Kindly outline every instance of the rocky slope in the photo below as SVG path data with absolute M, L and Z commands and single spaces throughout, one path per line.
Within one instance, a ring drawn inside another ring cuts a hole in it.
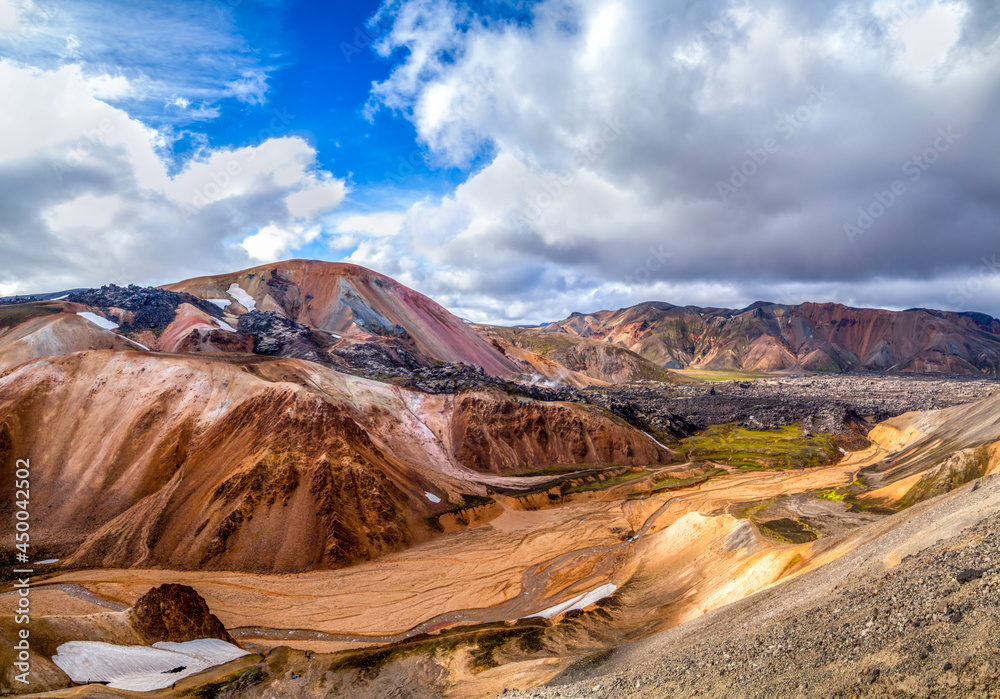
M 134 349 L 133 345 L 126 339 L 101 328 L 72 311 L 73 306 L 57 303 L 43 302 L 0 308 L 0 375 L 17 366 L 41 357 L 55 356 L 93 349 Z
M 677 374 L 665 370 L 650 360 L 612 343 L 593 340 L 565 333 L 555 333 L 525 328 L 476 325 L 475 329 L 486 337 L 507 355 L 527 365 L 532 370 L 546 379 L 566 383 L 577 387 L 648 380 L 676 383 L 684 382 Z
M 237 675 L 212 688 L 223 696 L 352 696 L 487 697 L 512 687 L 536 687 L 535 696 L 655 697 L 699 692 L 712 696 L 862 696 L 921 696 L 926 686 L 945 696 L 975 693 L 995 680 L 994 655 L 979 652 L 996 629 L 996 613 L 967 587 L 995 599 L 991 574 L 997 556 L 993 534 L 1000 505 L 1000 434 L 997 396 L 968 405 L 900 416 L 872 430 L 873 445 L 826 466 L 750 469 L 729 465 L 723 452 L 709 469 L 686 463 L 633 469 L 591 489 L 578 481 L 557 492 L 536 481 L 541 490 L 523 497 L 494 495 L 505 510 L 486 526 L 463 529 L 369 563 L 291 577 L 156 568 L 71 571 L 55 579 L 130 602 L 153 585 L 172 580 L 196 585 L 240 640 L 262 651 L 285 643 L 304 650 L 276 649 L 259 665 L 249 685 Z M 295 360 L 256 360 L 242 363 L 254 377 L 319 392 L 327 398 L 350 395 L 358 424 L 402 464 L 421 463 L 434 482 L 428 491 L 454 500 L 448 483 L 508 483 L 519 477 L 493 475 L 513 466 L 507 455 L 523 452 L 531 460 L 566 458 L 585 445 L 610 458 L 625 447 L 640 464 L 639 443 L 623 446 L 612 425 L 586 421 L 586 407 L 562 402 L 544 422 L 536 404 L 498 392 L 413 394 Z M 932 482 L 904 500 L 864 502 L 878 493 L 929 475 Z M 924 662 L 927 649 L 949 648 L 939 672 Z M 0 441 L 3 460 L 18 449 L 19 441 L 9 430 Z M 971 469 L 951 461 L 969 451 L 986 453 Z M 274 517 L 266 508 L 254 510 L 254 521 Z M 195 691 L 196 684 L 184 684 L 174 697 Z M 182 361 L 218 363 L 219 359 L 188 357 Z M 565 611 L 582 594 L 581 609 Z
M 79 566 L 156 566 L 284 572 L 343 566 L 410 545 L 435 533 L 425 518 L 462 507 L 466 497 L 482 497 L 500 474 L 553 466 L 626 464 L 640 466 L 669 462 L 671 453 L 641 432 L 597 408 L 573 403 L 541 402 L 496 391 L 428 395 L 348 375 L 302 360 L 98 351 L 78 353 L 23 365 L 0 378 L 0 470 L 8 483 L 17 458 L 30 458 L 33 466 L 32 498 L 50 505 L 32 531 L 35 548 Z M 13 516 L 10 499 L 0 502 L 0 518 Z M 0 538 L 0 549 L 12 551 L 12 531 Z
M 1000 479 L 994 476 L 879 523 L 860 547 L 844 557 L 783 584 L 614 653 L 590 657 L 576 664 L 550 687 L 504 694 L 507 698 L 549 699 L 589 696 L 598 699 L 644 699 L 667 696 L 744 697 L 1000 697 L 1000 650 L 993 641 L 1000 629 Z
M 916 308 L 902 312 L 852 308 L 832 303 L 810 303 L 794 306 L 758 302 L 742 310 L 674 306 L 670 304 L 650 302 L 616 311 L 601 311 L 590 314 L 576 313 L 561 321 L 545 326 L 542 330 L 613 342 L 667 368 L 695 367 L 714 369 L 742 369 L 756 371 L 804 370 L 834 372 L 856 369 L 927 373 L 1000 373 L 1000 320 L 979 313 L 956 313 Z

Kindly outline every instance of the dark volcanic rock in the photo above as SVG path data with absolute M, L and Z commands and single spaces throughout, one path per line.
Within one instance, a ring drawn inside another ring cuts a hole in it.
M 128 613 L 131 623 L 149 645 L 162 641 L 183 642 L 205 638 L 213 638 L 236 644 L 219 619 L 210 610 L 204 599 L 191 587 L 178 584 L 165 584 L 150 590 L 138 600 Z
M 893 376 L 860 373 L 856 374 L 761 378 L 753 381 L 727 381 L 710 384 L 670 385 L 654 382 L 642 382 L 584 390 L 588 401 L 606 408 L 634 424 L 647 424 L 666 433 L 684 436 L 716 424 L 737 424 L 752 430 L 770 430 L 800 422 L 807 431 L 840 435 L 846 448 L 862 448 L 866 443 L 863 435 L 878 422 L 905 412 L 939 409 L 984 398 L 1000 387 L 996 379 L 983 377 Z
M 253 351 L 258 354 L 273 356 L 293 357 L 326 364 L 330 363 L 328 356 L 323 348 L 322 339 L 308 326 L 271 311 L 261 311 L 253 310 L 239 317 L 237 329 L 251 336 L 254 344 Z
M 400 344 L 380 343 L 357 343 L 333 350 L 332 354 L 344 361 L 351 370 L 364 376 L 377 379 L 384 378 L 408 378 L 413 376 L 413 372 L 427 367 L 428 360 L 419 357 Z
M 361 345 L 332 352 L 359 374 L 377 379 L 402 378 L 404 386 L 427 393 L 438 394 L 492 388 L 538 400 L 579 402 L 597 406 L 643 430 L 667 439 L 681 439 L 716 424 L 738 424 L 753 430 L 768 430 L 798 423 L 808 432 L 825 432 L 838 436 L 838 445 L 853 450 L 867 446 L 866 432 L 879 421 L 910 411 L 938 409 L 982 399 L 1000 386 L 996 380 L 987 378 L 851 375 L 781 377 L 680 386 L 649 381 L 581 389 L 556 384 L 515 382 L 489 376 L 477 367 L 461 364 L 417 366 L 416 358 L 397 348 L 391 353 L 380 345 Z
M 965 583 L 977 579 L 981 578 L 986 571 L 985 569 L 966 569 L 956 575 L 956 580 L 961 583 Z
M 96 289 L 89 289 L 73 293 L 66 297 L 68 301 L 101 308 L 119 308 L 130 312 L 133 317 L 131 323 L 121 322 L 121 331 L 125 333 L 132 331 L 148 330 L 159 331 L 167 327 L 175 319 L 177 307 L 185 303 L 195 306 L 213 318 L 222 318 L 221 310 L 215 305 L 186 293 L 179 293 L 151 287 L 141 287 L 134 285 L 123 287 L 112 284 Z

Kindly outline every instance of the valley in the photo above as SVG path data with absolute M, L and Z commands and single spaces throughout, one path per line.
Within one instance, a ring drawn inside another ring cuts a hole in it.
M 863 555 L 865 576 L 889 575 L 908 556 L 988 520 L 1000 500 L 991 499 L 1000 455 L 996 376 L 857 371 L 752 373 L 707 369 L 678 371 L 602 341 L 569 339 L 552 344 L 525 341 L 522 331 L 467 325 L 395 281 L 349 266 L 297 263 L 174 284 L 164 291 L 114 287 L 78 292 L 63 301 L 34 301 L 0 308 L 0 464 L 7 479 L 15 458 L 31 458 L 33 505 L 41 509 L 31 533 L 36 565 L 32 596 L 38 624 L 32 662 L 44 696 L 127 696 L 99 685 L 75 686 L 52 658 L 67 642 L 133 643 L 142 638 L 133 610 L 150 591 L 179 586 L 214 615 L 235 659 L 186 676 L 148 696 L 187 696 L 210 690 L 221 697 L 342 696 L 484 697 L 604 675 L 623 656 L 714 619 L 725 620 L 765 596 L 779 609 L 798 609 L 801 579 L 841 580 L 836 571 Z M 10 646 L 16 597 L 9 585 L 0 589 L 0 653 Z M 977 506 L 961 506 L 951 520 L 930 520 L 939 503 L 962 503 L 975 488 Z M 637 685 L 615 683 L 611 698 L 659 685 L 640 677 Z M 198 641 L 189 629 L 170 642 Z M 822 583 L 826 596 L 844 582 Z M 736 638 L 730 654 L 747 652 Z M 5 500 L 0 517 L 14 516 Z

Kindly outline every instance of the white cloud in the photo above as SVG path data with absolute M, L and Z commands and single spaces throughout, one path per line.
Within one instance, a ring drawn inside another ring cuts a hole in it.
M 245 72 L 240 78 L 229 83 L 228 87 L 232 94 L 240 101 L 248 104 L 255 105 L 263 104 L 266 102 L 267 82 L 267 76 L 263 73 L 259 71 Z
M 216 118 L 224 101 L 232 99 L 251 105 L 266 104 L 269 74 L 276 67 L 263 64 L 263 59 L 276 60 L 281 54 L 248 46 L 231 2 L 186 3 L 181 9 L 176 3 L 161 1 L 134 3 L 124 11 L 121 3 L 108 0 L 33 3 L 29 0 L 0 0 L 0 55 L 23 64 L 51 70 L 71 64 L 81 66 L 86 75 L 95 79 L 95 96 L 124 103 L 130 114 L 151 125 L 190 123 Z M 180 99 L 196 109 L 165 109 L 165 105 Z
M 342 181 L 329 178 L 325 180 L 317 178 L 312 186 L 289 195 L 285 200 L 289 211 L 295 218 L 311 219 L 334 208 L 341 203 L 347 191 Z
M 121 100 L 130 96 L 134 93 L 134 88 L 126 77 L 121 75 L 109 76 L 111 75 L 99 75 L 86 80 L 86 83 L 91 93 L 95 98 L 103 100 Z
M 363 233 L 378 237 L 396 236 L 400 231 L 405 219 L 404 214 L 398 213 L 382 212 L 374 214 L 362 214 L 349 216 L 341 220 L 336 226 L 336 230 L 343 233 Z
M 204 149 L 203 156 L 187 163 L 180 173 L 171 174 L 158 149 L 167 137 L 94 96 L 93 79 L 73 64 L 53 70 L 31 69 L 0 59 L 0 91 L 17 109 L 0 110 L 0 259 L 0 284 L 23 293 L 109 282 L 163 283 L 187 276 L 240 268 L 258 260 L 272 259 L 315 239 L 319 232 L 312 218 L 342 200 L 344 183 L 316 166 L 316 151 L 299 137 L 272 137 L 257 145 L 236 149 Z
M 255 262 L 270 262 L 279 260 L 293 250 L 315 240 L 320 234 L 319 226 L 309 227 L 297 225 L 285 228 L 271 225 L 262 228 L 254 234 L 246 238 L 239 244 Z
M 345 217 L 334 225 L 335 234 L 328 240 L 331 250 L 338 251 L 351 250 L 356 248 L 364 241 L 371 238 L 381 239 L 399 236 L 407 216 L 402 213 L 386 212 L 371 214 L 359 214 Z M 374 246 L 366 245 L 366 249 L 374 251 Z M 356 251 L 355 255 L 362 254 Z
M 107 227 L 122 204 L 122 199 L 116 195 L 100 196 L 84 195 L 60 204 L 50 209 L 43 214 L 56 235 L 71 229 L 101 229 Z
M 960 38 L 962 19 L 967 10 L 963 4 L 931 4 L 921 13 L 907 16 L 904 20 L 893 26 L 893 34 L 904 43 L 905 49 L 896 64 L 897 70 L 926 75 L 942 65 L 951 49 Z

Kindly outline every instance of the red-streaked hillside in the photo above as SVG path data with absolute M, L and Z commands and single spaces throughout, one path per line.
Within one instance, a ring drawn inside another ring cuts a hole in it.
M 411 343 L 418 353 L 430 359 L 444 363 L 460 362 L 479 366 L 493 376 L 508 376 L 520 372 L 521 368 L 504 356 L 466 324 L 434 301 L 386 276 L 357 265 L 306 260 L 295 260 L 265 265 L 234 273 L 193 279 L 166 286 L 166 290 L 189 293 L 201 299 L 231 301 L 225 311 L 238 316 L 249 310 L 272 311 L 315 329 L 341 337 L 360 340 L 387 338 Z
M 777 371 L 796 368 L 820 371 L 862 370 L 970 374 L 1000 372 L 1000 321 L 982 314 L 916 309 L 901 311 L 853 308 L 833 303 L 807 303 L 796 306 L 756 303 L 742 310 L 674 306 L 666 303 L 645 303 L 625 309 L 573 315 L 564 320 L 545 326 L 542 330 L 613 342 L 668 368 L 740 369 L 758 371 Z

